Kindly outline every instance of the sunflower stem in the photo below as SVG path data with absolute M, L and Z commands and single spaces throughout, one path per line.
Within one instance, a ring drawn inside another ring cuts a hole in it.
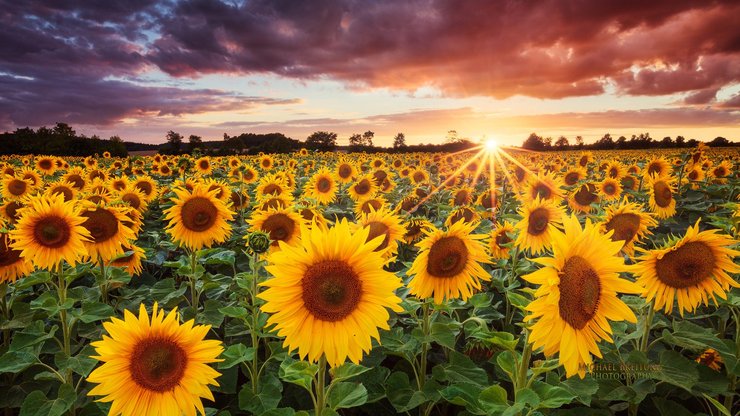
M 519 390 L 524 389 L 527 384 L 527 374 L 529 369 L 532 351 L 532 345 L 529 341 L 529 329 L 525 328 L 524 343 L 524 348 L 521 361 L 519 363 L 519 367 L 517 373 L 517 379 L 515 383 L 516 390 L 515 396 L 517 395 Z
M 640 347 L 640 351 L 647 354 L 648 349 L 648 345 L 650 331 L 654 317 L 655 313 L 654 305 L 654 301 L 651 301 L 649 307 L 647 316 L 644 323 L 643 333 L 641 339 Z
M 326 407 L 325 380 L 326 374 L 326 368 L 327 364 L 326 360 L 326 356 L 322 354 L 319 360 L 318 367 L 317 380 L 315 386 L 316 393 L 315 416 L 321 416 L 322 412 Z
M 252 368 L 252 389 L 254 394 L 258 394 L 259 380 L 261 370 L 258 366 L 259 337 L 258 335 L 259 315 L 260 311 L 257 304 L 257 298 L 259 287 L 259 254 L 254 252 L 252 259 L 253 274 L 251 295 L 252 315 L 251 339 L 254 352 L 251 364 Z
M 10 321 L 10 308 L 7 302 L 6 298 L 8 285 L 7 282 L 3 282 L 0 286 L 0 312 L 2 314 L 4 321 Z M 10 328 L 3 328 L 3 343 L 2 345 L 6 346 L 10 344 Z
M 107 304 L 109 300 L 108 291 L 108 285 L 105 262 L 103 261 L 102 256 L 98 255 L 98 260 L 100 267 L 101 279 L 100 283 L 100 287 L 101 295 L 103 303 Z
M 62 327 L 63 344 L 63 352 L 66 357 L 71 357 L 71 328 L 68 322 L 67 313 L 65 306 L 67 294 L 67 286 L 62 265 L 59 265 L 58 282 L 58 293 L 60 309 L 59 313 Z M 67 369 L 65 376 L 68 384 L 72 385 L 73 377 L 71 369 Z
M 191 253 L 190 264 L 191 272 L 190 281 L 191 301 L 191 305 L 194 309 L 196 315 L 197 314 L 199 301 L 199 294 L 196 287 L 197 277 L 196 271 L 197 263 L 197 250 L 193 250 Z
M 420 360 L 419 371 L 419 391 L 423 389 L 426 380 L 427 366 L 427 357 L 430 345 L 428 340 L 430 329 L 430 317 L 429 304 L 426 299 L 422 304 L 422 322 L 421 322 L 423 338 Z

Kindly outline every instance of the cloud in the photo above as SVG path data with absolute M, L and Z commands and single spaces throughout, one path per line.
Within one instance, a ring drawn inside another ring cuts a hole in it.
M 734 95 L 725 101 L 719 104 L 718 107 L 723 108 L 729 109 L 740 110 L 740 92 L 739 92 Z

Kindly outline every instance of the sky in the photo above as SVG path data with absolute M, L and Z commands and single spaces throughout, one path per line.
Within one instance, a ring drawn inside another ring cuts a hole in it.
M 0 0 L 0 131 L 66 122 L 85 135 L 119 136 L 128 141 L 162 143 L 168 130 L 218 141 L 226 134 L 281 132 L 300 141 L 319 130 L 337 132 L 342 145 L 352 133 L 375 132 L 375 145 L 388 146 L 399 131 L 405 134 L 408 143 L 439 143 L 454 129 L 460 137 L 518 145 L 532 132 L 555 138 L 564 135 L 572 141 L 579 135 L 590 143 L 608 132 L 614 137 L 648 132 L 655 138 L 682 136 L 707 141 L 719 136 L 740 141 L 740 1 L 655 0 L 625 1 L 341 0 L 282 1 L 218 0 L 62 0 L 34 1 Z

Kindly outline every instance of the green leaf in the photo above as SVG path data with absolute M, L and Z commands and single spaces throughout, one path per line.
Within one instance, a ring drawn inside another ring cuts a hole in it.
M 225 316 L 236 318 L 244 318 L 249 316 L 249 312 L 246 308 L 237 306 L 229 306 L 225 307 L 219 308 L 219 312 Z
M 590 406 L 592 396 L 598 391 L 599 387 L 598 383 L 589 374 L 585 378 L 575 377 L 568 378 L 568 379 L 561 383 L 562 386 L 574 393 L 579 401 L 585 405 Z
M 208 265 L 226 265 L 233 266 L 235 263 L 235 252 L 231 250 L 215 249 L 214 251 L 201 259 Z
M 318 373 L 318 366 L 305 361 L 293 360 L 286 360 L 281 363 L 279 371 L 279 378 L 287 382 L 298 385 L 311 392 L 311 387 L 314 376 Z
M 396 411 L 400 413 L 407 412 L 417 407 L 427 400 L 423 392 L 411 388 L 407 374 L 402 372 L 393 372 L 388 378 L 386 384 L 386 396 Z
M 441 396 L 449 403 L 460 406 L 465 406 L 468 412 L 475 414 L 486 414 L 479 404 L 478 399 L 479 396 L 482 391 L 482 386 L 476 384 L 464 383 L 455 383 L 446 387 L 440 391 Z
M 665 399 L 659 396 L 652 396 L 652 400 L 660 415 L 663 416 L 694 416 L 694 413 L 685 408 L 684 406 L 671 400 Z
M 717 410 L 719 410 L 722 414 L 727 416 L 731 416 L 730 412 L 729 411 L 726 407 L 710 396 L 704 393 L 703 396 L 713 404 Z
M 218 364 L 218 369 L 227 369 L 244 362 L 248 362 L 254 358 L 255 350 L 253 347 L 248 347 L 244 344 L 238 343 L 229 346 L 222 354 L 223 361 Z
M 78 314 L 79 320 L 84 323 L 90 323 L 108 319 L 116 313 L 111 306 L 107 304 L 98 302 L 86 302 L 82 304 L 81 314 Z
M 30 352 L 25 350 L 21 351 L 10 351 L 0 356 L 0 373 L 10 372 L 11 373 L 19 373 L 37 362 L 37 357 Z
M 221 326 L 224 319 L 224 314 L 220 310 L 222 304 L 219 300 L 209 299 L 204 302 L 204 308 L 203 312 L 199 313 L 197 317 L 198 323 L 209 325 L 216 328 Z
M 367 403 L 368 393 L 365 387 L 361 383 L 343 382 L 333 382 L 331 386 L 331 390 L 328 395 L 328 404 L 331 409 L 350 408 L 360 406 Z
M 555 386 L 545 383 L 536 383 L 533 387 L 540 399 L 540 403 L 539 407 L 548 408 L 558 408 L 566 404 L 570 403 L 576 398 L 576 394 L 562 387 Z
M 276 408 L 282 397 L 280 388 L 274 384 L 260 382 L 258 393 L 254 394 L 251 387 L 251 383 L 248 383 L 243 386 L 238 395 L 238 399 L 239 409 L 247 411 L 253 414 L 261 414 L 269 410 Z
M 443 323 L 439 322 L 435 322 L 431 324 L 430 338 L 435 342 L 450 349 L 454 349 L 455 345 L 456 337 L 460 330 L 460 324 L 455 322 Z
M 9 351 L 18 351 L 44 342 L 49 339 L 53 338 L 58 326 L 54 325 L 47 333 L 44 321 L 38 320 L 26 328 L 13 334 L 10 346 Z
M 698 371 L 696 368 L 696 363 L 687 359 L 680 354 L 671 350 L 667 350 L 660 353 L 660 370 L 655 373 L 655 378 L 690 391 L 699 378 Z
M 473 362 L 470 358 L 463 354 L 455 351 L 450 351 L 449 358 L 449 363 L 440 364 L 433 368 L 433 373 L 435 378 L 441 381 L 446 381 L 451 383 L 460 382 L 483 386 L 488 385 L 488 376 L 485 370 Z
M 51 274 L 47 271 L 38 271 L 18 281 L 16 284 L 17 289 L 24 289 L 29 288 L 37 284 L 45 283 L 50 282 L 52 278 Z
M 90 357 L 96 354 L 94 348 L 88 344 L 78 354 L 73 357 L 67 357 L 62 352 L 55 354 L 55 363 L 59 372 L 61 373 L 66 369 L 70 369 L 75 373 L 85 377 L 92 371 L 99 361 Z
M 76 400 L 76 393 L 73 387 L 68 384 L 62 384 L 58 391 L 57 398 L 49 401 L 42 391 L 33 391 L 26 397 L 20 410 L 20 416 L 60 416 L 66 413 L 73 405 Z
M 366 367 L 349 362 L 347 362 L 336 368 L 330 369 L 330 372 L 333 382 L 335 382 L 347 380 L 371 370 L 373 368 Z
M 479 395 L 478 400 L 481 408 L 489 414 L 501 412 L 509 407 L 509 403 L 507 399 L 507 393 L 505 389 L 499 385 L 493 385 L 481 391 Z
M 503 351 L 496 357 L 496 361 L 499 367 L 512 379 L 516 373 L 516 366 L 514 357 L 514 353 L 510 351 Z

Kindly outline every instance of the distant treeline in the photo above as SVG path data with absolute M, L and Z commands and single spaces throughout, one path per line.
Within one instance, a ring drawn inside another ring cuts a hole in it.
M 544 138 L 532 132 L 524 141 L 521 147 L 528 150 L 541 151 L 584 150 L 618 150 L 641 149 L 668 148 L 692 148 L 697 146 L 701 141 L 694 139 L 687 140 L 682 136 L 677 136 L 675 140 L 670 137 L 665 137 L 659 140 L 651 137 L 649 133 L 645 133 L 637 135 L 632 135 L 629 139 L 625 136 L 621 136 L 615 139 L 608 133 L 594 143 L 588 144 L 584 144 L 582 136 L 576 136 L 573 144 L 566 136 L 561 136 L 553 142 L 551 137 Z M 717 137 L 706 144 L 712 147 L 717 147 L 740 146 L 740 143 L 733 142 L 723 137 Z
M 0 133 L 0 155 L 21 154 L 38 154 L 64 156 L 87 156 L 97 154 L 101 155 L 107 151 L 113 156 L 125 157 L 128 153 L 126 146 L 119 136 L 113 136 L 106 140 L 94 135 L 90 137 L 83 135 L 78 135 L 72 127 L 65 123 L 57 123 L 53 128 L 41 127 L 36 130 L 27 127 L 18 129 L 13 132 Z

